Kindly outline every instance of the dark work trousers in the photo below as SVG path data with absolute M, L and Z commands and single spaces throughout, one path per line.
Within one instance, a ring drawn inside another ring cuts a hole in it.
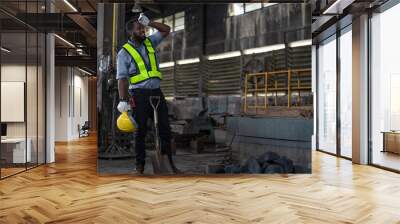
M 160 89 L 135 89 L 132 91 L 136 106 L 134 110 L 135 114 L 135 119 L 138 125 L 138 130 L 136 133 L 136 148 L 135 146 L 136 154 L 136 165 L 144 165 L 145 163 L 146 152 L 145 151 L 145 141 L 147 130 L 147 124 L 148 118 L 151 118 L 154 123 L 153 115 L 154 116 L 152 107 L 149 100 L 150 96 L 160 96 L 160 102 L 158 108 L 158 124 L 161 147 L 161 153 L 171 156 L 171 132 L 168 117 L 168 110 L 167 106 L 166 101 L 162 92 Z

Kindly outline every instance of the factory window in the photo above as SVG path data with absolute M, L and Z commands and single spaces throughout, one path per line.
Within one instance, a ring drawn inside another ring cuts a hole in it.
M 154 20 L 156 22 L 163 23 L 169 26 L 170 26 L 172 31 L 176 31 L 183 30 L 185 27 L 185 14 L 184 12 L 180 12 L 173 15 L 158 19 Z M 148 36 L 153 34 L 157 31 L 156 29 L 151 27 L 147 27 L 146 30 L 146 35 Z
M 229 5 L 228 12 L 229 16 L 235 16 L 239 15 L 259 9 L 271 6 L 276 4 L 278 3 L 232 3 Z
M 244 13 L 244 4 L 242 3 L 233 3 L 229 5 L 229 16 L 235 16 L 240 15 Z
M 186 27 L 184 26 L 185 24 L 185 13 L 183 12 L 179 12 L 174 15 L 175 18 L 174 31 L 182 30 Z
M 262 8 L 262 3 L 245 3 L 245 12 L 248 12 L 256 10 Z
M 270 6 L 278 4 L 279 3 L 263 3 L 263 7 L 265 8 Z
M 173 30 L 173 23 L 174 19 L 173 21 L 173 15 L 169 16 L 168 16 L 164 18 L 164 24 L 165 24 L 171 27 L 171 30 Z

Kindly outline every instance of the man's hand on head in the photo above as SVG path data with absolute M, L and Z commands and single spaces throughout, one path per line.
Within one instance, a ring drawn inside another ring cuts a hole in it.
M 142 13 L 141 13 L 138 19 L 138 22 L 144 26 L 148 26 L 152 27 L 156 29 L 160 32 L 163 37 L 165 37 L 169 34 L 171 29 L 168 25 L 152 21 L 150 21 L 150 19 Z

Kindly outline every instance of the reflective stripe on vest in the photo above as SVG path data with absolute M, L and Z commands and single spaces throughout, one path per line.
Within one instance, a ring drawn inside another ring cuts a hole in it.
M 155 55 L 155 51 L 152 45 L 150 40 L 147 37 L 144 42 L 146 49 L 147 49 L 149 61 L 151 69 L 149 72 L 142 57 L 137 50 L 128 43 L 124 44 L 123 47 L 126 51 L 127 50 L 134 60 L 136 62 L 137 68 L 136 74 L 132 74 L 130 79 L 130 83 L 132 84 L 136 84 L 151 78 L 155 78 L 162 79 L 162 75 L 161 73 L 157 68 L 156 58 Z

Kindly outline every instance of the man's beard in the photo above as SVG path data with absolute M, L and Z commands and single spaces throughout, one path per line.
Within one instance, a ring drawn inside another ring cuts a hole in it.
M 141 36 L 140 36 L 135 35 L 134 38 L 135 40 L 143 42 L 146 38 L 146 36 L 145 35 Z

